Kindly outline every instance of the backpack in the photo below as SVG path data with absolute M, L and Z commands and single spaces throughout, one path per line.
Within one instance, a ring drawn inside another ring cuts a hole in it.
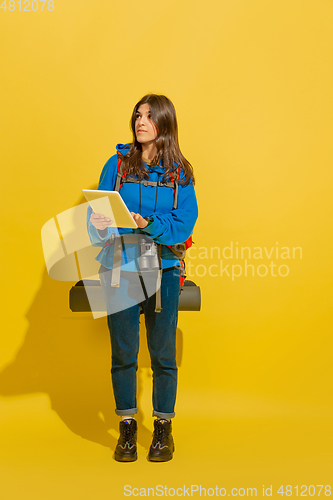
M 124 182 L 141 183 L 145 186 L 165 186 L 173 189 L 174 198 L 173 209 L 177 209 L 178 186 L 180 174 L 180 167 L 177 168 L 178 178 L 176 178 L 171 174 L 170 182 L 141 180 L 127 177 L 126 170 L 123 168 L 122 159 L 123 154 L 118 151 L 118 160 L 117 175 L 114 190 L 118 193 Z M 185 269 L 185 258 L 186 250 L 191 247 L 193 243 L 191 235 L 185 242 L 174 245 L 166 245 L 178 258 L 180 262 L 180 279 L 181 291 L 182 289 L 186 278 Z

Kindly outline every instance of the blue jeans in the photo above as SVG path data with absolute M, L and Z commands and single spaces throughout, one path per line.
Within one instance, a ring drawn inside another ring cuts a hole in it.
M 174 408 L 176 399 L 177 383 L 176 346 L 176 335 L 180 286 L 179 268 L 162 272 L 161 289 L 161 298 L 162 308 L 161 312 L 155 312 L 155 294 L 140 302 L 144 312 L 147 335 L 147 342 L 151 360 L 151 366 L 153 374 L 153 415 L 162 418 L 171 418 L 175 416 Z M 136 389 L 137 385 L 136 374 L 138 367 L 137 359 L 139 347 L 139 334 L 140 304 L 130 297 L 131 293 L 128 287 L 128 280 L 121 276 L 120 288 L 111 289 L 110 276 L 110 270 L 101 265 L 100 274 L 103 295 L 107 305 L 107 318 L 111 341 L 112 357 L 112 365 L 111 372 L 113 389 L 116 403 L 116 415 L 128 415 L 137 413 Z M 126 303 L 127 307 L 117 312 L 113 312 L 116 302 Z

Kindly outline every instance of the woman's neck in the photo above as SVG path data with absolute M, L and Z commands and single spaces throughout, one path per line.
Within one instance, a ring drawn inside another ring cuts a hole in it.
M 152 160 L 156 154 L 157 153 L 157 149 L 155 143 L 152 143 L 148 144 L 142 144 L 142 156 L 147 159 L 150 160 Z

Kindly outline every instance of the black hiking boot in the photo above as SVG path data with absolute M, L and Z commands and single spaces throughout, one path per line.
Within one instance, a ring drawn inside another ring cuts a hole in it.
M 137 448 L 136 444 L 137 438 L 137 423 L 135 419 L 126 420 L 120 421 L 119 426 L 120 435 L 115 451 L 115 460 L 122 462 L 129 462 L 137 460 Z
M 171 460 L 173 457 L 173 453 L 175 448 L 173 439 L 172 434 L 172 428 L 171 419 L 170 421 L 163 419 L 156 419 L 154 422 L 154 430 L 152 443 L 149 450 L 148 459 L 151 461 L 163 462 Z

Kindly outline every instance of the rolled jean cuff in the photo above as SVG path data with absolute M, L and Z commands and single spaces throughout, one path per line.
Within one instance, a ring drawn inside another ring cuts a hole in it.
M 175 412 L 169 413 L 165 413 L 159 412 L 154 410 L 152 415 L 162 419 L 170 419 L 174 417 L 175 417 Z
M 132 415 L 137 413 L 138 412 L 138 408 L 131 408 L 133 409 L 129 409 L 121 410 L 115 409 L 115 413 L 120 416 Z

